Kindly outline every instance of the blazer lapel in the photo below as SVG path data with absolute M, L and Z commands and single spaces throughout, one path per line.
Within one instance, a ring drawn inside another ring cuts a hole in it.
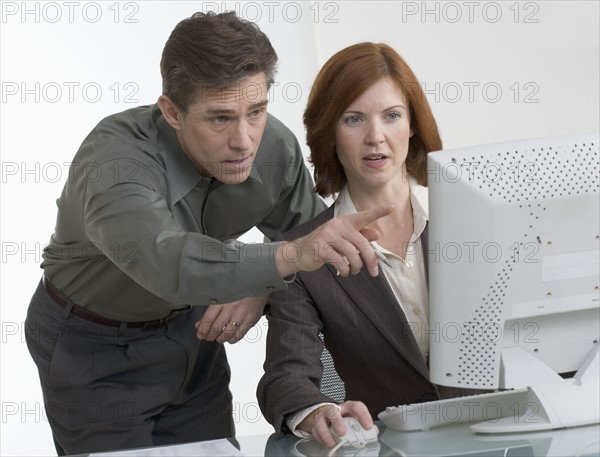
M 421 235 L 421 241 L 425 271 L 425 275 L 427 283 L 426 282 L 428 288 L 429 269 L 428 271 L 429 263 L 429 251 L 428 247 L 429 243 L 428 236 L 428 223 L 427 223 Z
M 399 353 L 406 360 L 429 382 L 429 371 L 419 349 L 403 312 L 383 274 L 379 275 L 375 278 L 371 277 L 365 267 L 359 274 L 346 277 L 338 276 L 337 271 L 332 265 L 326 264 L 324 268 L 346 292 L 352 301 L 363 313 Z M 304 226 L 303 232 L 308 233 L 332 218 L 334 214 L 334 207 L 333 205 Z M 426 245 L 427 226 L 421 238 L 426 240 L 422 243 L 426 260 L 427 257 Z M 285 235 L 288 240 L 299 234 L 293 231 Z
M 337 282 L 346 292 L 354 303 L 399 353 L 405 359 L 420 373 L 429 381 L 429 373 L 425 362 L 422 356 L 403 312 L 383 274 L 379 274 L 376 278 L 371 277 L 366 268 L 363 268 L 359 274 L 346 277 L 338 276 L 337 270 L 327 263 L 326 267 Z

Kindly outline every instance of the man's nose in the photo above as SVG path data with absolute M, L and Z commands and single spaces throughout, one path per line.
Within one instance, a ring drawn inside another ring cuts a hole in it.
M 232 126 L 232 130 L 230 134 L 229 145 L 232 149 L 241 151 L 245 151 L 251 148 L 252 142 L 250 135 L 250 130 L 246 122 L 242 120 L 242 121 L 237 122 Z

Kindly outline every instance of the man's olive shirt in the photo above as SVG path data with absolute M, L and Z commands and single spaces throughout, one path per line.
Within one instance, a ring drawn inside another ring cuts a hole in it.
M 249 178 L 240 184 L 228 185 L 201 176 L 181 149 L 173 128 L 167 124 L 157 105 L 134 108 L 108 117 L 101 121 L 83 142 L 70 167 L 69 178 L 57 203 L 58 209 L 56 228 L 50 242 L 44 249 L 42 268 L 52 283 L 75 303 L 108 318 L 127 321 L 140 321 L 157 319 L 182 306 L 226 303 L 248 296 L 257 296 L 287 286 L 276 270 L 274 255 L 278 243 L 242 244 L 234 239 L 255 226 L 269 238 L 312 218 L 326 207 L 313 191 L 311 179 L 296 138 L 287 127 L 270 114 Z

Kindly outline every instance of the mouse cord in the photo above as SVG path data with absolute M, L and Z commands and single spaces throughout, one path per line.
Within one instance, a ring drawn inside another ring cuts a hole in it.
M 336 451 L 340 449 L 346 442 L 345 440 L 340 440 L 335 447 L 331 449 L 327 455 L 329 457 L 331 457 L 335 455 Z
M 363 446 L 353 444 L 346 440 L 340 440 L 335 447 L 331 449 L 327 455 L 329 457 L 331 457 L 335 455 L 336 451 L 346 444 L 352 444 L 353 447 L 357 449 L 365 447 L 365 444 L 361 445 Z

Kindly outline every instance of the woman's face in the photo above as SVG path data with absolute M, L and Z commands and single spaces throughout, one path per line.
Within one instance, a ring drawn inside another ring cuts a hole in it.
M 376 187 L 385 185 L 394 179 L 406 179 L 405 161 L 408 151 L 409 139 L 412 135 L 410 124 L 408 104 L 401 89 L 390 78 L 384 78 L 375 83 L 349 105 L 338 121 L 335 134 L 336 152 L 345 172 L 350 187 Z

